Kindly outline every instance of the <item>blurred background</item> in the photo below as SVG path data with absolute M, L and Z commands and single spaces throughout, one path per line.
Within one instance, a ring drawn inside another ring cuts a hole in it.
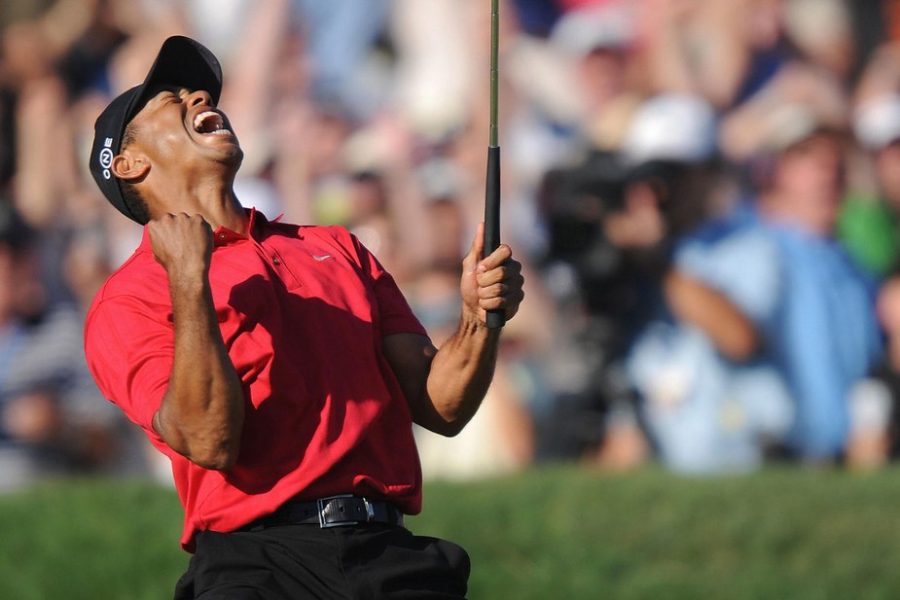
M 872 471 L 890 463 L 900 452 L 900 6 L 898 0 L 505 0 L 502 10 L 500 143 L 503 149 L 503 236 L 525 266 L 527 301 L 505 332 L 496 378 L 481 411 L 461 436 L 448 441 L 417 431 L 426 479 L 486 479 L 548 462 L 576 463 L 586 469 L 626 471 L 657 463 L 680 474 L 746 473 L 769 463 Z M 82 318 L 97 289 L 138 244 L 142 230 L 107 205 L 87 173 L 94 118 L 112 97 L 141 81 L 164 37 L 187 33 L 209 46 L 224 64 L 225 86 L 220 104 L 233 123 L 247 155 L 235 186 L 242 203 L 291 222 L 346 225 L 387 265 L 438 345 L 453 331 L 459 314 L 458 282 L 461 258 L 482 215 L 488 125 L 489 7 L 487 0 L 7 0 L 0 4 L 0 491 L 17 491 L 48 477 L 81 473 L 169 480 L 168 466 L 152 455 L 141 436 L 96 390 L 83 362 Z
M 506 330 L 494 384 L 478 415 L 459 437 L 448 440 L 417 431 L 426 483 L 426 510 L 417 527 L 461 541 L 473 553 L 473 598 L 618 597 L 897 597 L 898 470 L 889 468 L 900 448 L 900 0 L 503 0 L 502 12 L 500 141 L 503 149 L 503 237 L 526 267 L 526 302 Z M 0 5 L 0 493 L 0 596 L 20 598 L 165 598 L 188 559 L 175 545 L 180 516 L 168 466 L 94 386 L 82 353 L 83 316 L 97 289 L 138 244 L 142 230 L 108 206 L 87 173 L 94 119 L 110 99 L 143 78 L 162 40 L 173 33 L 194 36 L 213 50 L 224 65 L 223 107 L 246 150 L 236 190 L 242 203 L 291 222 L 346 225 L 387 265 L 437 345 L 451 334 L 458 318 L 460 261 L 482 216 L 488 125 L 490 3 L 485 0 L 4 0 Z

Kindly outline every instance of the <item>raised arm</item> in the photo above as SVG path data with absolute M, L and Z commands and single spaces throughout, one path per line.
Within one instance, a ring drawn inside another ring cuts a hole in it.
M 383 343 L 384 353 L 399 381 L 408 402 L 415 423 L 438 434 L 452 436 L 457 435 L 475 414 L 491 382 L 497 357 L 500 331 L 486 328 L 486 310 L 504 309 L 508 321 L 514 316 L 523 298 L 521 265 L 513 259 L 510 246 L 502 245 L 488 257 L 480 259 L 483 248 L 483 228 L 479 227 L 471 248 L 463 263 L 463 273 L 460 286 L 463 302 L 462 314 L 456 333 L 437 350 L 425 337 L 409 334 L 399 334 L 386 337 Z
M 174 359 L 168 386 L 159 409 L 153 418 L 153 428 L 172 449 L 204 468 L 224 470 L 233 465 L 237 458 L 244 415 L 244 400 L 242 386 L 224 346 L 214 308 L 208 276 L 213 241 L 210 226 L 198 215 L 165 215 L 150 223 L 149 232 L 155 257 L 167 270 L 173 309 L 175 334 Z

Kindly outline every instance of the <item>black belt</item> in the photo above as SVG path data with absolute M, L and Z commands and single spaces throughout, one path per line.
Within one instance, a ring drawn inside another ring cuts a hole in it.
M 380 501 L 374 501 L 351 495 L 342 495 L 311 501 L 289 501 L 272 513 L 254 521 L 240 529 L 244 531 L 256 531 L 270 527 L 285 525 L 306 524 L 316 524 L 323 528 L 374 523 L 381 523 L 396 526 L 403 526 L 403 514 L 391 503 Z

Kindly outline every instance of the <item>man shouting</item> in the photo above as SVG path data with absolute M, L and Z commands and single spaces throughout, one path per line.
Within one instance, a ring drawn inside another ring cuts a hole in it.
M 85 332 L 87 360 L 102 392 L 143 429 L 155 447 L 171 459 L 176 487 L 186 515 L 181 545 L 195 555 L 177 587 L 176 598 L 456 598 L 465 596 L 469 567 L 466 552 L 450 542 L 411 535 L 403 526 L 403 515 L 421 511 L 421 473 L 411 427 L 412 422 L 449 437 L 459 432 L 476 411 L 492 377 L 500 333 L 485 326 L 485 310 L 502 309 L 511 319 L 523 298 L 521 268 L 505 245 L 483 259 L 481 228 L 464 262 L 460 289 L 464 303 L 457 332 L 438 350 L 433 346 L 392 279 L 375 258 L 344 228 L 300 226 L 268 221 L 260 212 L 242 208 L 232 186 L 243 152 L 225 114 L 217 108 L 222 78 L 218 60 L 205 48 L 189 38 L 173 37 L 165 41 L 144 82 L 114 99 L 97 120 L 90 167 L 96 182 L 115 208 L 145 226 L 143 240 L 131 258 L 103 285 L 88 314 Z

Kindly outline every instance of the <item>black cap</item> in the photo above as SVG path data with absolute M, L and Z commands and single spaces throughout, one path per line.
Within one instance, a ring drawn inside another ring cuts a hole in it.
M 111 170 L 112 159 L 120 152 L 123 133 L 129 122 L 148 99 L 147 94 L 151 88 L 159 84 L 178 85 L 193 90 L 204 90 L 210 94 L 214 103 L 218 102 L 222 85 L 222 72 L 218 61 L 212 52 L 195 40 L 181 36 L 174 36 L 167 39 L 162 45 L 154 63 L 142 84 L 128 90 L 113 100 L 100 115 L 95 124 L 95 134 L 90 157 L 90 170 L 100 189 L 113 206 L 130 219 L 138 221 L 126 205 L 119 182 Z

